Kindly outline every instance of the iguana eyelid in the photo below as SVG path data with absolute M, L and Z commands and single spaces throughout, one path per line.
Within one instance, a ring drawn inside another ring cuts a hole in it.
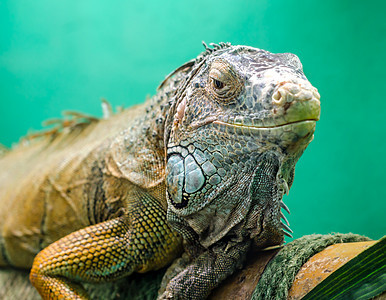
M 239 94 L 242 88 L 242 84 L 237 76 L 228 63 L 222 60 L 216 60 L 211 63 L 208 77 L 209 83 L 209 93 L 217 100 L 223 102 L 229 102 L 235 99 Z M 222 83 L 222 88 L 218 87 L 216 81 Z
M 220 61 L 218 62 L 214 62 L 211 67 L 209 74 L 209 77 L 212 79 L 217 80 L 225 84 L 230 82 L 236 78 L 231 78 L 233 77 L 231 72 L 230 71 L 230 67 L 226 65 L 227 64 L 221 61 Z

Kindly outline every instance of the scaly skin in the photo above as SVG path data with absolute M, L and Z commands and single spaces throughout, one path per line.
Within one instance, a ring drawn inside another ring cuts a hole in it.
M 283 243 L 283 233 L 290 228 L 279 220 L 286 217 L 279 210 L 286 205 L 280 200 L 292 185 L 295 164 L 311 140 L 320 111 L 319 95 L 304 76 L 298 57 L 291 54 L 274 54 L 250 47 L 221 44 L 209 48 L 195 59 L 183 65 L 166 78 L 156 95 L 145 103 L 104 120 L 81 118 L 83 122 L 71 121 L 64 122 L 62 130 L 54 130 L 38 139 L 5 154 L 0 160 L 0 181 L 0 204 L 9 210 L 0 212 L 0 264 L 29 268 L 33 262 L 30 279 L 44 299 L 87 299 L 81 282 L 101 282 L 126 276 L 132 273 L 158 269 L 175 260 L 165 276 L 159 294 L 159 299 L 203 299 L 223 280 L 243 265 L 245 255 L 253 242 L 260 248 Z M 185 254 L 175 261 L 181 252 L 181 236 L 184 241 Z

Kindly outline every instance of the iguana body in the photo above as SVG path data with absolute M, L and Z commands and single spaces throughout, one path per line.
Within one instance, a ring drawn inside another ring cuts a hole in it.
M 44 299 L 66 297 L 70 299 L 87 297 L 79 282 L 100 282 L 163 267 L 179 256 L 183 238 L 186 253 L 172 265 L 165 276 L 159 299 L 204 299 L 211 290 L 242 264 L 252 239 L 259 248 L 279 244 L 283 242 L 283 225 L 280 221 L 281 198 L 292 184 L 295 164 L 311 140 L 320 111 L 319 95 L 303 75 L 299 60 L 293 54 L 274 54 L 250 47 L 219 44 L 179 68 L 163 82 L 157 94 L 143 105 L 132 108 L 110 118 L 85 125 L 79 124 L 34 141 L 28 146 L 20 146 L 0 158 L 0 204 L 4 209 L 0 213 L 0 264 L 28 268 L 39 251 L 43 249 L 34 259 L 30 279 Z

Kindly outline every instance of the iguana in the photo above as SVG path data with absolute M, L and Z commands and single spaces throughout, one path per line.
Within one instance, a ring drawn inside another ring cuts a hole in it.
M 219 43 L 208 47 L 196 58 L 186 63 L 167 76 L 154 96 L 145 102 L 106 119 L 83 118 L 68 123 L 61 128 L 26 141 L 3 155 L 0 162 L 0 265 L 31 269 L 30 280 L 44 299 L 84 299 L 88 297 L 81 283 L 110 281 L 136 272 L 155 270 L 174 262 L 165 275 L 158 299 L 203 299 L 223 280 L 243 264 L 248 249 L 253 245 L 261 248 L 282 244 L 285 231 L 291 231 L 280 208 L 288 209 L 281 199 L 292 185 L 296 162 L 312 139 L 320 111 L 319 94 L 306 78 L 298 57 L 290 53 L 276 54 L 256 48 Z

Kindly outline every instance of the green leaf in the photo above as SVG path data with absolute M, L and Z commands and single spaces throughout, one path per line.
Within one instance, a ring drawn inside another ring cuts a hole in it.
M 336 300 L 343 299 L 352 299 L 361 300 L 370 299 L 386 291 L 386 237 L 383 237 L 380 241 L 361 253 L 338 269 L 324 280 L 307 294 L 302 300 L 332 299 Z

